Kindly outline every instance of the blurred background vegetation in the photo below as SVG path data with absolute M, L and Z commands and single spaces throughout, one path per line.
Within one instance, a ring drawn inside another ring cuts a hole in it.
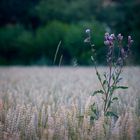
M 0 0 L 0 65 L 52 65 L 57 47 L 61 40 L 61 43 L 56 60 L 55 65 L 58 65 L 61 56 L 62 59 L 62 65 L 71 65 L 77 63 L 80 65 L 91 65 L 90 54 L 91 56 L 90 47 L 84 43 L 85 35 L 85 29 L 90 28 L 92 31 L 92 39 L 95 45 L 97 52 L 97 59 L 99 64 L 105 64 L 105 51 L 106 49 L 103 43 L 104 39 L 104 33 L 107 31 L 111 33 L 122 33 L 125 37 L 130 34 L 134 40 L 134 44 L 132 50 L 131 57 L 128 62 L 128 64 L 140 64 L 140 60 L 139 56 L 140 52 L 140 1 L 138 0 L 72 0 Z

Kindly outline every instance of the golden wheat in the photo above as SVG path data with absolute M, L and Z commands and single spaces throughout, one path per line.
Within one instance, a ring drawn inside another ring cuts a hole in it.
M 100 112 L 102 111 L 102 101 L 100 96 L 90 96 L 93 91 L 100 88 L 95 72 L 93 68 L 51 68 L 41 67 L 43 68 L 35 67 L 26 68 L 20 67 L 13 67 L 9 68 L 0 68 L 0 140 L 125 140 L 140 140 L 140 89 L 139 85 L 140 81 L 139 75 L 140 75 L 140 67 L 128 67 L 124 68 L 124 72 L 121 76 L 124 78 L 121 84 L 127 85 L 130 89 L 123 91 L 117 91 L 115 94 L 120 98 L 112 106 L 113 111 L 117 112 L 119 116 L 119 119 L 107 118 L 101 113 L 99 119 L 91 123 L 90 117 L 91 111 L 90 106 L 95 102 Z M 108 69 L 100 66 L 99 71 L 102 73 Z

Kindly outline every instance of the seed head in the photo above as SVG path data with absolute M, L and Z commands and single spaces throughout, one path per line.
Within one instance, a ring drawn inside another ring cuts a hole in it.
M 105 33 L 104 39 L 105 37 L 104 43 L 106 46 L 113 47 L 114 44 L 115 36 L 114 34 L 109 35 L 109 33 Z
M 105 36 L 109 36 L 109 33 L 107 32 L 106 31 Z
M 90 29 L 86 29 L 86 31 L 85 31 L 87 34 L 90 33 Z
M 130 37 L 132 36 L 128 36 L 128 43 L 130 46 L 133 42 L 132 38 Z
M 122 41 L 123 40 L 123 36 L 120 34 L 118 34 L 117 39 L 118 37 L 118 41 Z

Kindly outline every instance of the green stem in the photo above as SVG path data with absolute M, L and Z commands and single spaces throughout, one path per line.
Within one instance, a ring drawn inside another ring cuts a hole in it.
M 122 71 L 122 67 L 121 67 L 118 73 L 116 78 L 115 79 L 113 83 L 110 87 L 115 87 L 117 83 L 117 79 L 118 80 L 120 75 Z M 114 91 L 113 89 L 112 94 L 111 92 L 109 97 L 107 106 L 105 112 L 107 112 L 109 107 L 109 103 L 112 99 L 112 96 Z
M 104 113 L 105 115 L 107 111 L 109 107 L 108 108 L 109 104 L 110 100 L 109 100 L 111 95 L 109 94 L 110 92 L 111 84 L 111 80 L 113 75 L 112 74 L 112 68 L 113 60 L 114 52 L 114 46 L 112 46 L 113 48 L 110 49 L 112 49 L 111 62 L 109 64 L 109 74 L 108 87 L 107 91 L 105 95 L 105 100 L 104 109 Z M 109 98 L 109 99 L 108 100 L 108 98 Z
M 107 91 L 105 95 L 105 102 L 104 109 L 104 113 L 105 115 L 108 109 L 107 107 L 109 103 L 109 99 L 108 101 L 109 95 L 110 87 L 112 75 L 112 61 L 109 66 L 109 81 L 108 79 L 109 83 L 108 81 L 108 87 Z
M 100 78 L 97 76 L 103 90 L 106 95 L 106 90 Z M 97 69 L 97 67 L 95 63 L 95 68 L 96 74 L 99 73 Z

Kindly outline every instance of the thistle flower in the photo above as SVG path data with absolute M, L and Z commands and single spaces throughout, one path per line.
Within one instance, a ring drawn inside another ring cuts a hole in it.
M 117 37 L 117 38 L 120 43 L 123 39 L 123 36 L 119 33 Z
M 109 33 L 105 33 L 104 37 L 105 41 L 104 39 L 104 44 L 109 47 L 113 47 L 114 45 L 115 35 L 113 34 L 110 35 Z
M 111 38 L 111 40 L 115 40 L 115 38 L 116 38 L 114 34 L 111 34 L 109 38 Z
M 105 34 L 105 39 L 107 40 L 109 36 L 109 33 L 107 31 Z

